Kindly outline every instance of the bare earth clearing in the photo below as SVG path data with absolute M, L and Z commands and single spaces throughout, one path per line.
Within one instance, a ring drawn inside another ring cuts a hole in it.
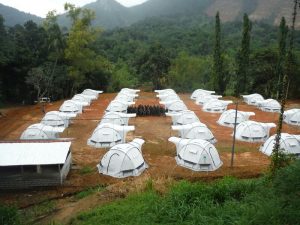
M 240 178 L 246 178 L 257 177 L 267 170 L 270 162 L 269 158 L 258 151 L 260 144 L 252 144 L 241 142 L 237 142 L 234 168 L 230 168 L 232 137 L 232 129 L 219 126 L 216 122 L 220 115 L 202 112 L 200 107 L 190 100 L 188 94 L 180 95 L 190 110 L 194 110 L 202 122 L 208 125 L 218 141 L 216 145 L 224 164 L 218 171 L 209 173 L 197 173 L 177 166 L 174 158 L 176 153 L 175 146 L 166 140 L 171 136 L 177 136 L 176 132 L 171 130 L 171 119 L 167 117 L 140 117 L 130 120 L 130 125 L 134 125 L 136 130 L 128 135 L 128 141 L 137 136 L 147 141 L 143 147 L 143 154 L 146 161 L 149 165 L 149 169 L 140 177 L 120 180 L 101 175 L 97 171 L 96 166 L 107 150 L 89 148 L 86 143 L 102 117 L 105 109 L 117 94 L 102 94 L 98 100 L 94 101 L 90 107 L 86 108 L 84 113 L 76 118 L 70 127 L 66 129 L 62 137 L 74 138 L 72 148 L 74 165 L 64 186 L 52 188 L 43 188 L 22 191 L 0 192 L 0 202 L 15 203 L 20 207 L 24 207 L 51 199 L 59 199 L 58 204 L 59 210 L 50 217 L 60 222 L 66 222 L 79 212 L 116 198 L 125 196 L 129 192 L 142 190 L 146 186 L 147 180 L 152 179 L 157 189 L 163 192 L 168 184 L 175 180 L 185 179 L 190 181 L 211 180 L 226 176 L 234 176 Z M 43 115 L 40 105 L 34 105 L 1 110 L 6 115 L 0 118 L 0 140 L 13 140 L 18 139 L 23 131 L 31 124 L 40 122 Z M 77 202 L 68 201 L 68 196 L 74 193 L 98 185 L 110 186 L 104 192 L 95 194 L 98 196 L 90 196 Z M 242 103 L 239 110 L 245 111 L 252 111 L 257 114 L 250 119 L 262 122 L 272 122 L 277 123 L 278 114 L 263 112 L 254 107 Z M 158 104 L 158 100 L 153 93 L 141 92 L 136 104 Z M 294 134 L 300 134 L 300 129 L 285 124 L 282 131 Z M 58 110 L 63 101 L 46 104 L 46 111 Z M 288 101 L 288 108 L 300 107 L 300 101 Z M 83 175 L 81 171 L 85 167 L 92 168 L 92 172 Z M 271 135 L 276 132 L 276 128 L 271 130 Z M 235 107 L 231 104 L 229 110 Z

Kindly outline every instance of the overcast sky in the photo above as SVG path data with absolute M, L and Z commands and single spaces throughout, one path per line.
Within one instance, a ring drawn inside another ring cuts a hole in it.
M 18 9 L 18 10 L 37 15 L 41 17 L 45 17 L 48 11 L 54 10 L 54 9 L 59 13 L 63 12 L 63 6 L 65 2 L 71 3 L 76 5 L 77 6 L 82 6 L 86 4 L 91 2 L 95 2 L 97 0 L 0 0 L 0 4 L 1 3 L 5 5 L 13 7 Z M 128 7 L 135 5 L 140 4 L 148 0 L 115 0 Z

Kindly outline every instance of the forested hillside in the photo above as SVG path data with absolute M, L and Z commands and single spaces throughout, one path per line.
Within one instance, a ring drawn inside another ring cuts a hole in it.
M 57 16 L 51 13 L 41 26 L 31 21 L 10 28 L 4 26 L 4 19 L 0 20 L 1 37 L 0 42 L 1 102 L 32 103 L 38 96 L 38 89 L 44 89 L 39 95 L 47 95 L 54 99 L 66 98 L 76 91 L 86 87 L 111 91 L 115 91 L 122 87 L 138 87 L 145 86 L 149 89 L 157 87 L 171 87 L 178 91 L 184 92 L 199 88 L 213 88 L 213 62 L 215 31 L 215 20 L 202 14 L 179 14 L 149 18 L 125 28 L 119 28 L 102 32 L 91 26 L 97 16 L 91 11 L 84 7 L 81 12 L 85 12 L 84 17 L 73 17 L 73 25 L 68 31 L 57 26 Z M 250 34 L 250 64 L 248 74 L 248 84 L 250 92 L 258 92 L 268 97 L 275 97 L 278 80 L 277 66 L 279 58 L 279 27 L 260 22 L 252 22 Z M 235 22 L 223 22 L 221 12 L 221 50 L 224 63 L 223 71 L 226 82 L 225 94 L 233 95 L 238 71 L 237 66 L 238 51 L 241 45 L 243 24 L 242 19 Z M 292 81 L 289 87 L 289 98 L 300 98 L 299 58 L 300 42 L 300 32 L 296 30 L 294 38 L 293 68 L 291 72 Z M 40 81 L 37 85 L 32 78 L 36 78 L 41 75 Z M 288 47 L 289 40 L 287 36 L 284 41 Z M 147 3 L 154 4 L 155 0 Z

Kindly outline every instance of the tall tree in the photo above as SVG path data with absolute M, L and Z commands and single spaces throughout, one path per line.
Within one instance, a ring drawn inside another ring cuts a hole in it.
M 222 94 L 225 92 L 226 84 L 223 68 L 223 59 L 221 47 L 221 26 L 219 13 L 218 11 L 216 15 L 215 28 L 214 52 L 213 59 L 214 57 L 213 66 L 213 85 L 214 89 L 217 93 Z
M 286 158 L 285 158 L 283 153 L 280 148 L 280 143 L 282 130 L 283 120 L 286 103 L 288 91 L 288 84 L 290 77 L 291 73 L 292 75 L 293 60 L 294 40 L 295 26 L 297 14 L 297 10 L 300 5 L 299 0 L 294 0 L 294 6 L 292 20 L 292 25 L 290 35 L 289 47 L 286 55 L 286 59 L 284 75 L 282 81 L 282 82 L 279 86 L 279 96 L 281 100 L 281 110 L 279 116 L 278 124 L 277 127 L 277 131 L 275 139 L 275 143 L 272 155 L 271 170 L 272 174 L 274 175 L 278 169 L 286 164 Z
M 235 90 L 235 95 L 238 96 L 239 94 L 246 93 L 249 85 L 247 82 L 249 81 L 248 77 L 249 73 L 249 68 L 250 48 L 250 44 L 251 34 L 252 24 L 250 20 L 249 19 L 247 14 L 244 14 L 243 21 L 243 30 L 241 46 L 237 54 L 237 70 L 236 72 L 237 76 L 237 80 Z
M 275 86 L 277 91 L 276 95 L 278 100 L 279 98 L 280 86 L 282 85 L 284 74 L 284 67 L 286 56 L 286 43 L 288 31 L 288 27 L 287 27 L 285 18 L 283 16 L 279 27 L 279 36 L 278 49 L 279 47 L 278 56 L 278 60 L 276 69 L 276 73 L 278 80 L 277 86 Z

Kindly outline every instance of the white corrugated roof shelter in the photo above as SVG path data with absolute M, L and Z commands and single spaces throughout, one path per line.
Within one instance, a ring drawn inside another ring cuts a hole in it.
M 210 130 L 205 124 L 198 122 L 190 124 L 184 125 L 182 125 L 172 126 L 172 130 L 175 130 L 179 131 L 179 135 L 181 138 L 190 139 L 200 139 L 208 141 L 211 143 L 216 143 L 217 141 L 214 136 Z
M 174 137 L 170 137 L 169 141 L 175 144 L 177 152 L 176 160 L 177 164 L 181 166 L 189 169 L 195 171 L 203 171 L 207 172 L 210 171 L 214 171 L 220 168 L 223 164 L 219 156 L 217 149 L 210 143 L 204 140 L 196 139 L 183 139 Z
M 202 110 L 206 112 L 215 113 L 222 113 L 227 110 L 227 107 L 228 105 L 234 103 L 231 101 L 216 100 L 218 99 L 214 100 L 212 100 L 204 104 Z
M 63 103 L 59 109 L 60 112 L 69 113 L 73 113 L 77 114 L 82 113 L 82 107 L 74 102 L 69 100 Z
M 258 101 L 263 101 L 264 99 L 262 95 L 256 93 L 254 94 L 246 95 L 242 95 L 243 98 L 246 103 L 250 105 L 256 105 Z
M 134 131 L 136 127 L 132 126 L 122 126 L 111 124 L 99 124 L 99 125 L 94 131 L 90 139 L 89 138 L 87 144 L 90 146 L 97 148 L 101 148 L 112 147 L 117 144 L 125 143 L 126 140 L 126 136 L 129 131 Z
M 262 111 L 269 112 L 280 112 L 281 108 L 281 106 L 279 102 L 277 100 L 273 99 L 266 99 L 268 100 L 259 101 L 258 100 L 256 104 Z
M 300 109 L 291 109 L 284 112 L 284 122 L 286 122 L 288 124 L 300 126 Z
M 64 131 L 65 127 L 55 127 L 49 126 L 39 123 L 38 124 L 34 124 L 28 127 L 22 134 L 20 138 L 22 140 L 29 140 L 48 139 L 55 139 L 59 138 L 59 133 L 61 133 Z
M 276 124 L 272 123 L 261 123 L 253 121 L 246 121 L 239 124 L 236 129 L 236 139 L 239 140 L 249 142 L 263 142 L 267 140 L 269 136 L 270 130 L 272 128 L 276 127 Z
M 0 166 L 5 166 L 40 165 L 44 165 L 63 164 L 65 163 L 68 153 L 70 150 L 71 142 L 53 142 L 51 143 L 0 143 Z
M 131 142 L 126 144 L 120 144 L 113 147 L 106 153 L 100 162 L 97 166 L 99 171 L 99 173 L 117 178 L 123 178 L 131 176 L 138 176 L 143 173 L 144 170 L 148 168 L 148 166 L 143 157 L 142 154 L 141 148 L 145 140 L 139 139 L 135 139 Z
M 177 113 L 166 113 L 166 116 L 171 116 L 172 118 L 173 125 L 182 125 L 191 124 L 196 122 L 200 122 L 200 121 L 196 114 L 192 111 L 186 110 L 188 111 L 184 111 Z
M 282 149 L 284 154 L 292 154 L 298 156 L 300 156 L 300 135 L 291 135 L 287 133 L 283 133 L 281 134 L 280 145 L 280 149 Z M 275 143 L 275 141 L 276 135 L 272 135 L 260 148 L 260 151 L 265 154 L 269 156 L 272 154 Z
M 135 118 L 136 116 L 136 114 L 129 114 L 114 112 L 109 112 L 105 114 L 101 120 L 101 124 L 105 123 L 109 123 L 122 126 L 128 126 L 129 119 L 131 118 Z
M 205 94 L 206 95 L 210 95 L 215 93 L 215 91 L 211 91 L 202 89 L 198 89 L 194 91 L 191 96 L 191 99 L 196 100 L 198 96 Z
M 223 126 L 232 127 L 234 127 L 235 122 L 236 110 L 231 109 L 224 112 L 222 114 L 217 122 L 219 124 Z M 242 122 L 249 120 L 250 115 L 251 116 L 253 116 L 256 114 L 253 112 L 249 112 L 237 111 L 237 124 L 239 124 Z
M 197 97 L 196 100 L 196 104 L 199 105 L 203 105 L 208 102 L 214 100 L 219 99 L 223 97 L 222 95 L 201 95 Z
M 69 120 L 64 118 L 60 117 L 58 113 L 52 113 L 50 112 L 45 115 L 41 121 L 42 124 L 55 127 L 65 127 L 65 128 L 69 126 Z

